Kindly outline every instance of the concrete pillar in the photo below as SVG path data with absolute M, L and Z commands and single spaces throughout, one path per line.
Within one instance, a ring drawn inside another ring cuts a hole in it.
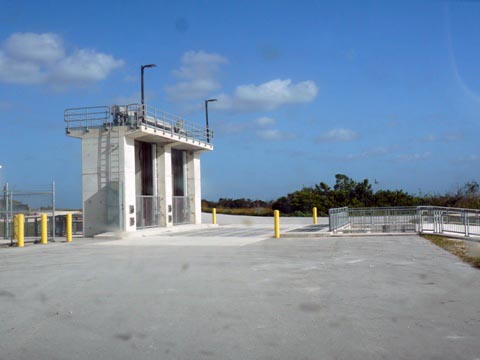
M 189 198 L 190 204 L 190 224 L 201 224 L 201 183 L 200 160 L 200 152 L 187 151 L 187 193 Z
M 173 198 L 172 175 L 171 145 L 165 145 L 163 146 L 157 145 L 157 180 L 158 178 L 157 187 L 158 195 L 160 198 L 160 226 L 168 227 L 173 226 Z
M 123 164 L 123 173 L 121 176 L 123 183 L 123 228 L 125 232 L 136 231 L 136 204 L 135 157 L 135 139 L 123 136 L 121 143 L 121 158 L 120 163 Z

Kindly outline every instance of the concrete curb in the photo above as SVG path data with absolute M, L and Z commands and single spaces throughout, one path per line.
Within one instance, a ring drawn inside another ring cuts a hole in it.
M 319 237 L 317 238 L 328 237 L 358 237 L 379 236 L 407 236 L 416 235 L 416 233 L 354 233 L 342 234 L 326 232 L 320 233 L 312 233 L 294 232 L 292 233 L 282 233 L 280 238 L 314 238 Z
M 337 233 L 325 232 L 315 233 L 293 232 L 289 232 L 285 233 L 281 233 L 281 238 L 306 238 L 339 237 L 357 237 L 380 236 L 400 236 L 423 235 L 434 235 L 460 240 L 467 240 L 475 242 L 480 242 L 480 237 L 472 236 L 467 237 L 456 234 L 443 233 L 439 234 L 428 232 L 419 233 L 415 232 L 409 233 L 404 232 L 390 233 Z

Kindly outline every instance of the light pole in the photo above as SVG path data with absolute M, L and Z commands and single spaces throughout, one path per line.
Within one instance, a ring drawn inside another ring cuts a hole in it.
M 147 65 L 141 65 L 141 96 L 142 114 L 142 119 L 143 121 L 145 116 L 144 97 L 144 69 L 147 68 L 151 68 L 156 67 L 156 64 L 149 64 Z
M 211 142 L 210 141 L 210 133 L 209 129 L 208 114 L 208 103 L 210 102 L 214 102 L 218 100 L 216 99 L 207 99 L 206 101 L 205 99 L 205 103 L 206 121 L 206 127 L 207 139 L 207 143 Z

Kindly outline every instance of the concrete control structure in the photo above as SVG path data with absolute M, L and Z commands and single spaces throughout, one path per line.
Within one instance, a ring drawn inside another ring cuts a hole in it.
M 201 224 L 201 188 L 200 153 L 213 150 L 213 146 L 210 141 L 212 133 L 204 127 L 194 125 L 177 116 L 169 114 L 147 105 L 132 104 L 124 106 L 119 105 L 69 109 L 65 110 L 66 134 L 82 140 L 82 191 L 84 236 L 90 236 L 109 231 L 120 231 L 129 232 L 148 227 L 167 227 L 184 223 Z

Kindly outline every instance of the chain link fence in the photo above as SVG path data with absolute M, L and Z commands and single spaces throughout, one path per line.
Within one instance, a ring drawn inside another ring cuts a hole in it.
M 48 236 L 51 241 L 55 241 L 55 236 L 63 236 L 65 231 L 65 216 L 58 216 L 55 206 L 55 185 L 53 182 L 51 185 L 28 190 L 18 189 L 11 187 L 6 183 L 0 195 L 0 238 L 6 240 L 10 240 L 10 244 L 13 245 L 13 219 L 16 214 L 23 214 L 25 217 L 25 238 L 29 238 L 34 240 L 40 238 L 41 214 L 47 214 L 48 224 Z M 78 224 L 74 229 L 78 232 Z

